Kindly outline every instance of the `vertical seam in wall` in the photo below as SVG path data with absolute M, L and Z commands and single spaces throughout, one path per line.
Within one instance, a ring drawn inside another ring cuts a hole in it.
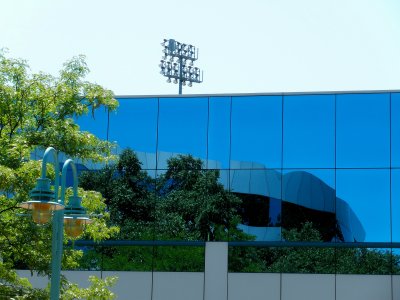
M 334 197 L 334 202 L 335 220 L 337 224 L 337 170 L 337 165 L 336 161 L 337 155 L 336 151 L 337 149 L 337 136 L 336 138 L 337 130 L 337 96 L 335 93 L 334 98 L 334 183 L 335 187 L 334 192 L 335 190 Z M 335 263 L 334 272 L 335 270 L 334 277 L 334 299 L 336 300 L 337 280 L 337 252 L 338 250 L 335 246 L 334 251 L 334 265 Z M 336 224 L 337 228 L 340 225 Z M 337 239 L 335 239 L 335 242 L 337 242 Z
M 207 121 L 206 138 L 206 169 L 210 168 L 209 167 L 209 162 L 208 164 L 209 158 L 209 135 L 210 117 L 210 97 L 207 97 Z
M 158 154 L 159 132 L 159 127 L 160 105 L 160 98 L 157 98 L 157 105 L 156 136 L 156 168 L 155 172 L 156 172 L 155 176 L 157 179 L 158 173 Z M 156 255 L 156 246 L 152 245 L 152 258 L 151 279 L 151 300 L 153 299 L 154 287 L 154 271 Z M 152 209 L 156 210 L 157 200 L 158 195 L 157 194 L 157 187 L 155 184 L 154 189 L 155 196 L 154 199 L 154 208 Z M 153 225 L 153 241 L 155 240 L 156 228 L 157 220 L 154 220 Z
M 228 181 L 228 187 L 230 193 L 231 191 L 231 165 L 232 147 L 232 115 L 233 101 L 232 97 L 230 97 L 229 108 L 230 109 L 229 114 L 229 137 L 229 158 Z M 230 231 L 228 231 L 228 242 L 230 239 Z M 229 208 L 230 210 L 230 207 Z
M 389 151 L 390 155 L 389 157 L 390 161 L 389 166 L 389 181 L 390 189 L 389 193 L 390 195 L 390 240 L 392 244 L 393 242 L 393 234 L 392 203 L 392 93 L 389 93 L 389 136 L 390 146 Z M 391 276 L 391 299 L 393 300 L 393 276 L 394 272 L 393 263 L 393 248 L 391 248 L 390 264 Z
M 280 168 L 281 174 L 281 192 L 280 190 L 281 196 L 281 223 L 281 232 L 280 234 L 281 238 L 281 242 L 282 240 L 282 226 L 283 214 L 282 216 L 283 210 L 282 212 L 283 206 L 283 166 L 284 146 L 284 97 L 282 94 L 281 105 L 281 164 Z M 282 300 L 282 278 L 283 280 L 282 268 L 280 271 L 280 300 Z
M 227 253 L 226 260 L 227 265 L 226 268 L 226 300 L 229 300 L 229 245 L 227 242 L 226 255 Z
M 204 264 L 203 281 L 203 300 L 205 300 L 205 293 L 206 277 L 206 253 L 207 249 L 206 244 L 205 242 L 204 251 Z
M 209 135 L 210 117 L 210 97 L 207 97 L 208 106 L 207 121 L 207 130 L 206 136 L 207 134 L 206 141 L 206 168 L 208 171 L 209 151 Z M 206 246 L 204 246 L 204 263 L 203 282 L 203 300 L 205 300 L 205 292 L 206 274 Z
M 229 118 L 230 122 L 229 129 L 229 160 L 228 179 L 228 189 L 230 193 L 231 191 L 231 166 L 232 138 L 232 112 L 233 102 L 232 97 L 230 97 L 229 106 L 229 111 L 230 113 Z M 228 250 L 227 257 L 227 281 L 226 285 L 227 293 L 227 299 L 229 299 L 229 275 L 228 277 L 229 271 L 229 243 L 227 246 L 227 252 Z M 230 232 L 228 229 L 228 243 L 230 239 Z M 230 210 L 230 207 L 228 207 L 228 210 Z

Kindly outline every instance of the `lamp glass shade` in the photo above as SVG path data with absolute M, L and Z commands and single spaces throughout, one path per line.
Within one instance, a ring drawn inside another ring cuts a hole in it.
M 91 223 L 92 220 L 88 219 L 90 218 L 83 217 L 64 217 L 64 224 L 65 232 L 66 232 L 68 236 L 75 238 L 82 234 L 85 225 Z
M 19 203 L 19 207 L 26 209 L 32 210 L 32 215 L 33 221 L 37 224 L 42 225 L 47 223 L 51 220 L 52 212 L 56 210 L 60 210 L 64 208 L 64 206 L 58 203 L 49 201 L 37 201 L 33 200 L 33 201 L 24 202 L 20 204 Z
M 41 225 L 47 224 L 51 219 L 52 216 L 52 212 L 51 205 L 48 205 L 48 203 L 35 203 L 32 208 L 32 218 L 35 223 Z

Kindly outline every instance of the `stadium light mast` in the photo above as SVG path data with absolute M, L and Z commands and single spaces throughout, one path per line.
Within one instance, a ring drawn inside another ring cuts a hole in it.
M 192 45 L 182 43 L 178 42 L 173 39 L 164 39 L 161 44 L 163 47 L 163 56 L 160 62 L 159 66 L 161 69 L 160 74 L 168 78 L 166 82 L 171 83 L 171 79 L 173 79 L 173 83 L 177 84 L 179 81 L 179 94 L 182 95 L 182 86 L 188 85 L 190 88 L 193 83 L 201 83 L 203 80 L 203 74 L 198 67 L 193 67 L 193 62 L 198 59 L 198 49 Z

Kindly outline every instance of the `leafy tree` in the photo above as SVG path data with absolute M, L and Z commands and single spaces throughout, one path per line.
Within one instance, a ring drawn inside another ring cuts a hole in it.
M 92 134 L 81 130 L 74 120 L 85 114 L 91 113 L 93 117 L 98 108 L 115 109 L 118 104 L 111 91 L 105 89 L 98 85 L 85 81 L 84 77 L 89 71 L 83 56 L 75 57 L 65 63 L 58 77 L 42 73 L 32 74 L 26 61 L 7 57 L 5 51 L 0 51 L 0 58 L 0 256 L 1 260 L 0 285 L 0 294 L 26 294 L 33 290 L 16 276 L 12 270 L 17 267 L 25 266 L 44 275 L 49 275 L 51 240 L 51 226 L 40 227 L 33 225 L 30 220 L 18 216 L 17 212 L 24 212 L 18 208 L 18 204 L 29 199 L 29 191 L 34 187 L 35 179 L 39 177 L 41 162 L 29 159 L 32 152 L 51 146 L 71 157 L 100 161 L 104 161 L 109 157 L 111 146 L 108 142 L 100 140 Z M 98 240 L 110 237 L 119 230 L 115 227 L 106 227 L 106 221 L 108 214 L 103 212 L 105 219 L 95 219 L 94 223 L 89 225 L 85 234 L 87 238 Z M 104 211 L 105 207 L 104 200 L 99 193 L 80 190 L 80 194 L 83 198 L 83 205 L 87 207 L 89 213 Z M 63 263 L 64 268 L 75 268 L 81 255 L 81 251 L 70 250 L 64 252 Z
M 244 239 L 243 233 L 236 228 L 241 219 L 237 213 L 241 203 L 241 199 L 225 190 L 224 186 L 218 182 L 220 174 L 218 170 L 208 170 L 202 169 L 202 163 L 200 159 L 196 159 L 189 155 L 185 156 L 179 155 L 176 157 L 170 158 L 167 163 L 168 169 L 164 175 L 160 177 L 158 184 L 160 192 L 160 199 L 157 206 L 157 218 L 163 222 L 160 227 L 161 232 L 172 238 L 176 237 L 176 228 L 181 228 L 185 239 L 204 240 L 210 241 L 217 240 L 228 240 L 228 233 L 231 240 L 235 240 L 239 236 Z M 176 224 L 173 226 L 168 226 L 168 224 Z M 247 240 L 251 237 L 247 235 Z
M 154 182 L 145 172 L 141 170 L 141 165 L 135 153 L 131 149 L 126 149 L 121 154 L 117 163 L 105 167 L 99 171 L 91 172 L 84 172 L 80 178 L 80 186 L 85 189 L 98 191 L 106 198 L 105 202 L 110 213 L 110 224 L 120 226 L 120 232 L 119 239 L 145 239 L 144 232 L 152 230 L 154 219 L 154 207 L 155 203 L 154 190 Z M 148 232 L 147 239 L 152 239 L 151 233 Z
M 399 270 L 399 255 L 391 255 L 390 251 L 362 248 L 338 248 L 300 247 L 265 248 L 243 247 L 233 247 L 229 254 L 229 268 L 231 272 L 274 272 L 293 273 L 356 274 L 386 274 L 397 273 Z M 315 228 L 311 222 L 306 222 L 298 229 L 283 230 L 282 235 L 284 240 L 292 242 L 323 242 L 321 233 Z
M 242 200 L 225 190 L 223 185 L 219 183 L 219 172 L 214 170 L 204 170 L 201 161 L 190 156 L 179 156 L 168 159 L 166 173 L 154 179 L 141 169 L 141 164 L 132 150 L 127 149 L 123 151 L 117 164 L 106 167 L 99 171 L 82 174 L 80 181 L 81 187 L 98 191 L 103 194 L 111 214 L 110 222 L 119 226 L 121 229 L 119 238 L 135 240 L 206 240 L 251 239 L 252 237 L 237 229 L 240 219 L 237 212 Z M 125 270 L 144 270 L 155 269 L 172 271 L 177 270 L 195 271 L 203 269 L 204 254 L 202 249 L 194 247 L 158 247 L 154 250 L 150 247 L 114 247 L 110 249 L 98 249 L 94 252 L 87 254 L 83 261 L 84 265 L 90 268 L 95 267 L 91 262 L 101 262 L 103 268 L 113 268 Z

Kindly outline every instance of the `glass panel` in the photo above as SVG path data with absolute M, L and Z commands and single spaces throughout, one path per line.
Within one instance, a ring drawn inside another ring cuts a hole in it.
M 237 212 L 237 208 L 239 204 L 239 199 L 230 192 L 229 175 L 229 170 L 209 170 L 212 172 L 206 172 L 208 178 L 214 178 L 211 180 L 207 180 L 209 195 L 206 203 L 209 202 L 208 206 L 209 210 L 214 212 L 209 216 L 214 218 L 214 221 L 210 223 L 210 227 L 213 228 L 213 232 L 212 236 L 215 241 L 228 241 L 233 235 L 233 237 L 237 236 L 237 224 L 236 220 Z M 216 177 L 217 183 L 215 184 L 214 176 Z M 211 216 L 215 214 L 215 217 Z
M 108 134 L 107 136 L 108 118 L 108 110 L 104 108 L 101 108 L 95 111 L 94 116 L 89 112 L 87 115 L 83 115 L 77 118 L 74 118 L 76 122 L 80 127 L 81 131 L 88 131 L 103 140 L 107 140 Z
M 240 217 L 240 223 L 237 228 L 244 232 L 238 236 L 230 235 L 231 240 L 239 240 L 276 241 L 281 240 L 281 173 L 277 170 L 256 170 L 252 169 L 246 170 L 230 170 L 230 182 L 231 192 L 241 201 L 238 212 Z
M 231 162 L 230 167 L 236 169 L 281 168 L 282 136 L 282 96 L 249 96 L 247 97 L 232 97 L 232 107 L 231 128 L 232 132 L 231 151 Z
M 285 247 L 278 249 L 277 259 L 272 267 L 277 270 L 283 273 L 294 273 L 317 274 L 335 274 L 335 248 L 299 247 Z
M 400 275 L 400 249 L 398 248 L 393 248 L 392 251 L 392 274 Z
M 192 240 L 215 241 L 228 240 L 228 233 L 234 224 L 236 213 L 228 208 L 233 205 L 239 200 L 230 194 L 227 188 L 228 174 L 227 170 L 200 170 L 174 168 L 158 172 L 157 185 L 158 198 L 156 210 L 157 225 L 156 230 L 156 240 Z
M 208 155 L 207 168 L 212 169 L 229 169 L 230 143 L 230 121 L 231 97 L 211 97 L 209 100 L 209 116 L 208 139 Z
M 390 133 L 389 94 L 348 94 L 346 95 L 337 95 L 337 164 L 336 166 L 340 168 L 357 168 L 390 167 Z
M 171 154 L 175 155 L 180 154 L 189 154 L 196 158 L 203 159 L 203 166 L 206 166 L 205 161 L 207 158 L 207 132 L 208 110 L 208 98 L 160 98 L 159 109 L 158 140 L 158 169 L 166 169 L 166 158 L 170 158 Z
M 281 257 L 279 248 L 268 247 L 236 246 L 229 246 L 228 249 L 228 272 L 239 273 L 259 273 L 263 272 L 278 273 L 280 272 L 281 266 L 277 263 Z
M 336 203 L 336 208 L 337 218 L 342 235 L 346 241 L 391 242 L 390 221 L 390 170 L 366 169 L 355 169 L 353 170 L 337 170 L 336 179 L 337 194 Z
M 282 226 L 283 230 L 282 235 L 283 239 L 287 241 L 324 241 L 328 242 L 343 239 L 337 229 L 337 222 L 335 212 L 335 174 L 334 169 L 309 169 L 297 170 L 286 170 L 283 172 L 282 185 Z
M 335 95 L 306 95 L 304 96 L 284 96 L 283 139 L 284 137 L 283 146 L 283 168 L 335 168 Z
M 231 247 L 228 248 L 228 266 L 229 272 L 248 272 L 293 273 L 330 274 L 335 273 L 335 249 L 331 248 L 290 247 Z
M 398 93 L 394 93 L 392 94 L 391 95 L 391 133 L 392 157 L 391 159 L 392 167 L 400 167 L 400 94 Z
M 153 255 L 154 251 L 152 246 L 113 246 L 115 247 L 107 246 L 102 246 L 99 254 L 101 259 L 101 271 L 151 271 L 153 266 Z
M 398 169 L 392 169 L 391 172 L 391 207 L 392 217 L 391 215 L 392 222 L 391 227 L 392 225 L 392 242 L 400 242 L 400 170 Z
M 163 272 L 204 272 L 205 260 L 205 247 L 189 246 L 156 246 L 154 253 L 154 267 L 153 271 Z
M 147 99 L 119 99 L 120 105 L 117 111 L 110 113 L 110 119 L 109 140 L 118 144 L 117 154 L 121 153 L 121 150 L 129 147 L 136 152 L 139 159 L 142 164 L 143 169 L 156 169 L 156 158 L 157 126 L 158 100 L 155 98 L 149 98 Z
M 109 124 L 108 115 L 108 110 L 104 108 L 99 108 L 101 109 L 96 110 L 94 116 L 90 112 L 86 115 L 83 115 L 77 118 L 75 117 L 75 121 L 80 127 L 81 131 L 87 131 L 93 134 L 102 140 L 108 140 L 108 122 Z M 75 163 L 80 166 L 79 168 L 83 170 L 93 170 L 100 169 L 105 166 L 103 163 L 95 162 L 90 160 L 86 160 L 76 159 Z M 45 149 L 36 149 L 32 157 L 35 159 L 40 159 L 43 155 Z M 59 161 L 62 162 L 68 159 L 64 153 L 59 153 Z M 68 181 L 68 186 L 70 183 Z
M 392 260 L 391 249 L 384 249 L 362 248 L 336 248 L 337 274 L 372 274 L 387 275 L 392 274 Z

